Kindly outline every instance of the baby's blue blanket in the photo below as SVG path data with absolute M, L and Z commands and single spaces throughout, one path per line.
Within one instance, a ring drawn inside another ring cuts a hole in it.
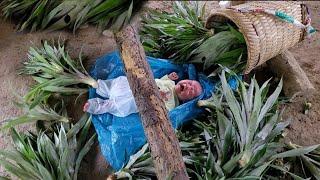
M 143 128 L 141 123 L 139 113 L 132 114 L 126 117 L 122 118 L 107 113 L 100 115 L 92 115 L 92 121 L 96 130 L 102 153 L 110 165 L 116 170 L 118 170 L 125 166 L 128 161 L 130 156 L 135 153 L 146 143 L 146 139 Z M 155 78 L 160 78 L 163 76 L 172 72 L 176 72 L 181 79 L 187 79 L 198 80 L 201 84 L 203 88 L 203 93 L 197 98 L 182 104 L 169 112 L 170 119 L 174 128 L 177 128 L 184 123 L 194 118 L 205 111 L 195 105 L 199 99 L 207 99 L 212 95 L 214 88 L 214 84 L 208 80 L 206 76 L 201 74 L 197 74 L 194 66 L 191 64 L 176 65 L 167 60 L 147 57 L 147 60 L 151 68 Z M 111 79 L 125 75 L 123 64 L 119 52 L 118 51 L 105 55 L 97 60 L 91 72 L 92 76 L 97 79 Z M 100 97 L 95 93 L 95 89 L 91 88 L 89 92 L 89 98 Z

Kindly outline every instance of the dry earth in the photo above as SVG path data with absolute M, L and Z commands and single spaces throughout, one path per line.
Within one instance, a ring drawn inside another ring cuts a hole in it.
M 72 56 L 77 56 L 81 49 L 84 55 L 92 62 L 98 57 L 103 55 L 116 49 L 115 43 L 111 31 L 104 36 L 94 27 L 89 27 L 81 30 L 75 35 L 70 32 L 62 31 L 55 32 L 25 33 L 17 33 L 13 24 L 0 20 L 0 95 L 0 121 L 21 115 L 22 112 L 17 108 L 16 108 L 12 102 L 15 98 L 15 94 L 21 95 L 25 94 L 32 83 L 30 78 L 17 75 L 16 70 L 21 67 L 21 63 L 26 59 L 27 52 L 30 46 L 40 45 L 42 39 L 57 39 L 59 38 L 67 40 L 67 48 Z M 0 136 L 0 148 L 5 149 L 9 147 L 11 140 L 7 134 L 1 133 Z M 33 125 L 27 125 L 20 128 L 20 130 L 28 130 L 33 128 Z M 82 114 L 78 112 L 73 113 L 76 114 Z M 0 169 L 0 174 L 1 176 L 2 169 Z M 79 103 L 77 104 L 80 106 L 83 104 Z M 77 109 L 82 110 L 79 106 Z M 86 63 L 90 65 L 90 62 Z
M 320 34 L 318 31 L 311 39 L 307 39 L 302 42 L 295 47 L 291 49 L 297 60 L 303 69 L 306 73 L 309 79 L 315 88 L 315 92 L 313 94 L 307 92 L 301 95 L 305 97 L 299 97 L 293 100 L 296 101 L 288 105 L 286 111 L 285 116 L 292 119 L 291 125 L 288 129 L 288 133 L 287 138 L 293 142 L 302 145 L 306 145 L 319 144 L 320 142 L 320 86 Z M 320 30 L 320 1 L 307 1 L 307 4 L 311 13 L 312 21 L 312 25 L 318 30 Z M 302 113 L 303 111 L 303 107 L 305 102 L 310 102 L 312 105 L 311 110 L 306 114 Z
M 21 33 L 15 32 L 15 28 L 12 23 L 0 19 L 0 121 L 17 116 L 23 113 L 14 106 L 12 102 L 15 98 L 15 94 L 21 95 L 25 94 L 32 83 L 30 78 L 17 75 L 16 70 L 21 64 L 26 57 L 27 50 L 32 45 L 39 45 L 42 39 L 55 39 L 60 38 L 68 40 L 67 48 L 72 55 L 77 55 L 82 48 L 83 53 L 89 60 L 86 64 L 91 64 L 97 57 L 117 49 L 111 31 L 103 35 L 94 27 L 89 27 L 79 30 L 76 35 L 66 31 L 27 33 Z M 312 39 L 306 40 L 295 47 L 291 49 L 301 66 L 316 88 L 315 94 L 311 95 L 308 93 L 303 94 L 303 97 L 297 97 L 293 103 L 287 105 L 287 109 L 285 114 L 285 118 L 292 118 L 292 123 L 287 131 L 287 139 L 302 145 L 308 145 L 320 143 L 320 113 L 320 91 L 320 64 L 319 60 L 320 50 L 320 35 L 318 32 Z M 320 1 L 311 2 L 308 2 L 312 15 L 314 28 L 320 29 L 320 16 L 319 11 Z M 86 166 L 85 171 L 90 171 L 94 169 L 101 172 L 105 166 L 103 160 L 97 156 L 98 147 L 91 152 L 92 159 L 96 165 Z M 7 134 L 0 133 L 0 148 L 5 149 L 10 148 L 11 140 Z M 170 9 L 170 2 L 159 2 L 155 1 L 148 4 L 149 7 L 157 9 Z M 312 102 L 312 107 L 308 114 L 302 114 L 304 102 Z M 33 125 L 27 125 L 19 128 L 20 130 L 24 131 L 32 129 Z M 217 2 L 207 2 L 210 4 L 209 9 L 217 6 Z M 83 179 L 91 179 L 94 177 L 83 176 Z M 80 109 L 81 103 L 78 103 L 78 108 L 73 109 Z M 0 176 L 3 172 L 0 166 Z M 86 164 L 92 164 L 89 160 Z M 73 114 L 80 114 L 76 112 Z

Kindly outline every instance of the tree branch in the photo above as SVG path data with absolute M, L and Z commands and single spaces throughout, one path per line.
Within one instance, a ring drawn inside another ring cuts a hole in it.
M 160 98 L 160 94 L 157 87 L 150 67 L 146 60 L 146 56 L 135 29 L 130 24 L 115 35 L 117 43 L 119 47 L 129 83 L 134 96 L 141 118 L 145 134 L 151 149 L 151 153 L 156 171 L 158 179 L 164 180 L 170 177 L 181 180 L 188 179 L 179 144 L 178 139 L 177 139 L 168 116 L 164 103 Z

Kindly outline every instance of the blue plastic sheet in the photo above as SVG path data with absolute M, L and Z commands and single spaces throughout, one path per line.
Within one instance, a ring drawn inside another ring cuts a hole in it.
M 97 133 L 100 146 L 102 153 L 110 165 L 116 170 L 118 170 L 125 166 L 128 161 L 130 156 L 135 153 L 146 143 L 146 139 L 139 115 L 138 113 L 129 115 L 129 116 L 122 118 L 107 113 L 100 115 L 92 115 L 92 121 Z M 204 111 L 202 108 L 197 107 L 196 103 L 200 99 L 206 99 L 210 97 L 214 90 L 214 83 L 210 82 L 205 75 L 197 74 L 195 68 L 192 64 L 176 65 L 167 60 L 148 57 L 147 60 L 151 68 L 155 78 L 160 78 L 165 75 L 174 72 L 178 73 L 180 79 L 190 79 L 199 81 L 203 88 L 203 93 L 197 98 L 187 102 L 183 103 L 169 112 L 170 119 L 174 128 L 177 128 L 186 122 L 196 117 Z M 125 75 L 123 64 L 119 52 L 116 51 L 99 58 L 96 62 L 91 72 L 92 76 L 97 79 L 111 79 Z M 95 89 L 91 88 L 89 92 L 89 98 L 100 97 L 95 93 Z

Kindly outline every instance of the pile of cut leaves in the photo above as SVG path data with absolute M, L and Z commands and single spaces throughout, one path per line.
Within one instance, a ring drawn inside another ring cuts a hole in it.
M 24 64 L 23 68 L 19 72 L 20 74 L 25 75 L 30 75 L 37 82 L 31 89 L 24 98 L 26 102 L 30 103 L 31 109 L 37 105 L 41 102 L 48 102 L 49 98 L 57 94 L 64 95 L 80 95 L 85 93 L 88 91 L 88 87 L 97 87 L 97 81 L 91 77 L 83 66 L 81 52 L 78 59 L 72 59 L 66 51 L 64 44 L 60 42 L 56 43 L 48 43 L 48 41 L 44 41 L 41 48 L 35 48 L 31 47 L 28 53 L 28 60 Z
M 199 101 L 198 105 L 204 107 L 208 110 L 209 115 L 196 120 L 177 132 L 184 160 L 187 166 L 189 176 L 193 179 L 282 179 L 290 177 L 297 179 L 311 178 L 320 179 L 320 146 L 301 147 L 290 143 L 286 144 L 283 139 L 283 132 L 289 122 L 281 120 L 281 113 L 278 106 L 278 100 L 282 87 L 282 80 L 272 94 L 269 90 L 269 81 L 259 86 L 254 77 L 248 84 L 238 80 L 239 87 L 234 92 L 227 83 L 227 78 L 243 72 L 246 59 L 246 46 L 244 38 L 235 25 L 231 23 L 215 23 L 212 29 L 206 29 L 205 24 L 204 11 L 205 5 L 201 6 L 196 2 L 173 2 L 173 13 L 152 11 L 143 19 L 143 27 L 141 33 L 141 40 L 147 53 L 152 56 L 171 59 L 177 63 L 192 63 L 196 65 L 199 71 L 203 71 L 210 76 L 220 76 L 221 84 L 217 86 L 217 90 L 210 99 Z M 141 179 L 153 179 L 156 175 L 148 147 L 146 144 L 139 152 L 132 156 L 126 166 L 116 174 L 118 179 L 126 178 Z M 226 77 L 224 69 L 234 73 Z
M 76 0 L 3 0 L 0 4 L 2 11 L 2 15 L 6 18 L 10 18 L 19 19 L 18 30 L 21 31 L 27 29 L 31 31 L 42 30 L 46 29 L 55 30 L 65 28 L 73 29 L 74 32 L 81 26 L 88 23 L 92 24 L 96 24 L 102 28 L 106 28 L 112 25 L 114 29 L 118 29 L 125 23 L 127 23 L 130 18 L 133 11 L 139 8 L 140 1 L 132 0 L 80 0 L 82 1 Z
M 275 179 L 291 177 L 295 179 L 313 178 L 320 179 L 320 145 L 305 147 L 283 142 L 283 130 L 290 122 L 280 120 L 282 112 L 279 112 L 279 95 L 282 89 L 282 80 L 273 92 L 269 92 L 269 81 L 259 86 L 254 77 L 248 84 L 238 80 L 239 87 L 233 91 L 228 84 L 225 71 L 217 71 L 220 76 L 221 85 L 210 99 L 199 101 L 198 105 L 206 108 L 208 112 L 177 132 L 184 160 L 187 166 L 189 176 L 194 179 Z M 96 87 L 96 82 L 87 72 L 82 64 L 81 53 L 78 59 L 72 59 L 65 50 L 63 43 L 49 43 L 45 41 L 41 48 L 29 48 L 28 59 L 19 73 L 32 76 L 36 83 L 27 94 L 17 104 L 26 111 L 24 115 L 9 121 L 1 122 L 1 131 L 9 128 L 14 144 L 14 150 L 0 150 L 0 165 L 15 177 L 22 179 L 77 179 L 82 160 L 92 145 L 95 139 L 95 134 L 91 135 L 89 131 L 91 120 L 86 114 L 75 124 L 71 122 L 63 100 L 70 95 L 80 95 L 86 92 L 89 87 Z M 161 58 L 171 58 L 177 62 L 191 62 L 200 64 L 202 69 L 211 71 L 217 67 L 226 66 L 237 72 L 241 72 L 246 50 L 245 43 L 242 36 L 234 26 L 230 24 L 219 25 L 212 30 L 205 29 L 203 19 L 203 7 L 198 6 L 196 1 L 193 7 L 184 2 L 175 2 L 173 14 L 155 12 L 148 18 L 144 19 L 145 24 L 142 34 L 144 46 L 149 53 Z M 119 179 L 125 178 L 134 179 L 152 179 L 156 177 L 147 143 L 141 150 L 131 157 L 126 166 L 114 175 Z M 34 21 L 34 19 L 51 13 L 43 6 L 50 6 L 54 4 L 74 3 L 76 1 L 44 1 L 6 0 L 2 2 L 11 2 L 13 7 L 21 7 L 16 9 L 28 19 L 24 28 L 38 29 L 41 20 Z M 15 125 L 36 122 L 37 128 L 36 132 L 21 133 L 14 130 Z M 36 12 L 32 10 L 24 11 L 24 7 L 28 7 L 33 3 L 39 5 Z M 115 2 L 117 1 L 89 1 L 94 3 Z M 65 12 L 59 10 L 58 6 L 54 6 L 58 14 Z M 29 11 L 35 13 L 31 17 Z
M 207 179 L 285 179 L 291 177 L 294 179 L 314 178 L 319 179 L 320 151 L 320 145 L 316 145 L 307 147 L 301 147 L 290 143 L 288 144 L 283 143 L 282 136 L 283 130 L 290 123 L 286 121 L 281 121 L 281 114 L 278 110 L 278 97 L 282 88 L 282 80 L 273 93 L 268 96 L 269 85 L 268 80 L 260 87 L 254 78 L 248 86 L 239 80 L 239 88 L 234 92 L 227 83 L 224 70 L 221 75 L 221 88 L 210 99 L 198 101 L 198 105 L 208 108 L 209 115 L 196 120 L 191 124 L 179 130 L 177 134 L 179 139 L 184 161 L 187 167 L 189 178 L 202 180 Z M 131 179 L 154 179 L 156 176 L 149 149 L 147 143 L 141 150 L 131 157 L 126 166 L 120 171 L 115 173 L 118 179 L 128 178 Z
M 0 165 L 11 175 L 20 179 L 36 179 L 41 180 L 46 179 L 50 180 L 61 179 L 77 179 L 82 160 L 89 151 L 95 141 L 96 135 L 90 132 L 91 120 L 88 114 L 84 114 L 76 123 L 72 123 L 67 111 L 65 103 L 66 98 L 70 95 L 77 94 L 81 94 L 87 91 L 90 85 L 95 84 L 95 80 L 90 77 L 82 65 L 81 58 L 75 60 L 71 59 L 67 52 L 65 51 L 63 43 L 49 43 L 45 41 L 41 48 L 30 48 L 28 58 L 20 72 L 21 74 L 30 75 L 34 78 L 36 83 L 27 94 L 24 98 L 19 98 L 16 105 L 26 112 L 22 116 L 8 120 L 0 122 L 0 132 L 9 129 L 14 145 L 13 149 L 9 150 L 0 150 Z M 27 133 L 17 132 L 14 128 L 15 126 L 27 123 L 36 123 L 36 131 Z M 5 177 L 0 177 L 1 178 L 8 179 Z
M 72 59 L 65 49 L 64 43 L 60 42 L 53 42 L 43 41 L 42 47 L 39 48 L 35 47 L 30 47 L 28 54 L 28 59 L 23 63 L 23 67 L 19 70 L 19 74 L 24 75 L 31 76 L 36 82 L 26 94 L 23 98 L 19 98 L 19 101 L 14 103 L 26 113 L 23 116 L 5 121 L 3 121 L 0 130 L 9 128 L 23 123 L 34 122 L 39 120 L 43 121 L 58 122 L 69 122 L 64 102 L 69 95 L 76 95 L 80 96 L 86 93 L 90 87 L 97 87 L 97 82 L 88 73 L 84 67 L 82 61 L 81 53 L 79 54 L 79 58 Z
M 91 122 L 88 116 L 84 115 L 76 124 L 66 123 L 57 123 L 51 125 L 51 129 L 45 128 L 39 128 L 36 133 L 29 132 L 25 134 L 17 132 L 14 128 L 11 128 L 10 132 L 14 146 L 14 150 L 0 150 L 0 165 L 4 167 L 10 174 L 20 179 L 46 180 L 65 179 L 77 179 L 78 174 L 81 163 L 84 157 L 88 152 L 93 144 L 95 139 L 95 135 L 89 136 L 89 130 Z
M 196 1 L 192 2 L 180 1 L 176 1 L 173 5 L 173 13 L 153 11 L 152 9 L 143 19 L 143 26 L 141 32 L 141 40 L 145 50 L 149 56 L 170 59 L 177 63 L 193 63 L 197 65 L 199 70 L 212 73 L 214 70 L 215 74 L 221 71 L 220 66 L 225 66 L 237 73 L 241 72 L 245 69 L 246 55 L 246 44 L 243 35 L 238 31 L 237 27 L 233 24 L 224 23 L 216 24 L 213 29 L 207 29 L 205 26 L 205 5 L 201 5 Z

